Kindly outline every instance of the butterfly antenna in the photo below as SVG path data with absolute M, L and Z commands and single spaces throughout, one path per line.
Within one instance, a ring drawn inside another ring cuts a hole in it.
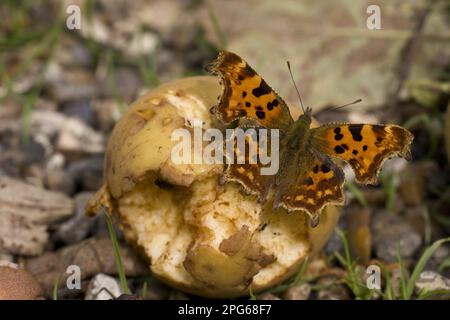
M 318 116 L 317 115 L 322 113 L 326 111 L 332 111 L 336 110 L 352 105 L 356 104 L 362 101 L 362 99 L 360 98 L 352 102 L 345 104 L 341 106 L 335 107 L 331 107 L 323 109 L 316 113 L 314 116 Z
M 301 96 L 298 89 L 296 84 L 291 70 L 290 63 L 291 62 L 287 61 L 287 65 L 290 75 L 292 81 L 297 93 L 301 106 L 303 113 L 305 113 L 305 110 L 302 101 Z

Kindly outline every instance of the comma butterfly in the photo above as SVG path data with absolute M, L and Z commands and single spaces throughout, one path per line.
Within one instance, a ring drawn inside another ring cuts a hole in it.
M 223 181 L 235 181 L 241 183 L 247 193 L 257 194 L 259 201 L 266 201 L 270 191 L 274 190 L 273 208 L 283 207 L 289 211 L 303 210 L 310 216 L 312 226 L 317 225 L 322 208 L 329 204 L 342 205 L 344 201 L 343 186 L 345 180 L 343 170 L 332 158 L 339 158 L 349 163 L 355 173 L 356 181 L 363 184 L 375 184 L 381 167 L 384 161 L 394 156 L 399 156 L 411 160 L 410 146 L 414 136 L 407 130 L 397 125 L 330 123 L 311 129 L 312 113 L 309 107 L 295 122 L 285 102 L 244 60 L 234 53 L 222 51 L 208 68 L 211 73 L 219 75 L 223 84 L 223 90 L 219 104 L 211 109 L 212 113 L 225 124 L 237 123 L 237 127 L 279 129 L 280 135 L 279 160 L 280 164 L 278 172 L 272 175 L 260 175 L 259 163 L 228 164 L 223 177 Z M 254 143 L 248 139 L 247 144 Z

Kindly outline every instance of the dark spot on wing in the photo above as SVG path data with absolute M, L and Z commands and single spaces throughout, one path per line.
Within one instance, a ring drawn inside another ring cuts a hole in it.
M 247 95 L 246 91 L 243 91 L 242 93 L 242 97 L 245 98 Z
M 273 104 L 270 102 L 267 103 L 267 108 L 269 111 L 273 110 Z
M 358 151 L 356 150 L 354 150 L 352 151 L 353 155 L 357 155 L 358 153 Z
M 260 119 L 264 119 L 265 117 L 265 112 L 263 111 L 258 111 L 260 110 L 256 111 L 256 116 Z
M 363 151 L 367 151 L 368 147 L 369 146 L 365 145 L 363 147 Z
M 337 127 L 333 130 L 335 134 L 335 137 L 334 137 L 336 141 L 337 141 L 341 140 L 344 136 L 341 133 L 341 128 L 339 127 Z
M 245 102 L 245 106 L 248 107 L 252 106 L 251 105 L 251 103 L 249 102 Z
M 313 168 L 313 172 L 317 174 L 319 170 L 319 166 L 317 165 L 316 164 Z
M 327 165 L 323 164 L 321 166 L 321 170 L 323 173 L 327 173 L 331 170 Z
M 341 154 L 345 152 L 345 149 L 343 148 L 339 145 L 337 145 L 334 149 L 336 153 Z
M 238 76 L 238 80 L 242 81 L 243 80 L 246 78 L 242 75 L 240 73 Z
M 350 132 L 352 136 L 354 141 L 362 141 L 363 137 L 362 137 L 361 133 L 363 126 L 364 125 L 358 124 L 360 125 L 356 124 L 358 125 L 349 125 L 348 127 Z
M 342 148 L 346 149 L 344 150 L 349 150 L 349 148 L 347 144 L 341 144 Z
M 271 92 L 271 89 L 263 79 L 262 78 L 259 87 L 255 88 L 252 90 L 252 94 L 256 97 L 259 97 L 263 95 L 268 94 Z
M 309 186 L 314 184 L 313 179 L 310 177 L 308 177 L 304 182 L 304 184 Z
M 275 98 L 272 102 L 272 104 L 275 108 L 276 107 L 279 105 L 279 101 L 276 99 Z

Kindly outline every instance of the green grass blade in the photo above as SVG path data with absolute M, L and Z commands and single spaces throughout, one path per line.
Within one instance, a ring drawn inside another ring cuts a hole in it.
M 269 292 L 274 293 L 276 293 L 283 292 L 292 287 L 302 282 L 304 273 L 306 271 L 308 264 L 308 255 L 304 260 L 299 270 L 296 275 L 291 282 L 279 285 L 269 290 Z
M 400 270 L 400 290 L 401 298 L 404 300 L 409 300 L 409 298 L 407 295 L 406 286 L 407 288 L 407 282 L 406 275 L 404 271 L 403 260 L 401 256 L 400 249 L 400 244 L 398 241 L 397 246 L 397 259 L 399 264 Z
M 435 296 L 446 295 L 446 296 L 449 295 L 450 297 L 450 290 L 431 290 L 433 291 L 428 291 L 420 292 L 417 298 L 417 300 L 425 300 Z
M 254 294 L 251 286 L 250 285 L 249 292 L 249 296 L 250 296 L 249 300 L 257 300 L 256 296 Z
M 122 258 L 121 260 L 120 250 L 116 234 L 110 217 L 106 210 L 102 207 L 103 214 L 107 223 L 108 230 L 113 247 L 116 263 L 118 273 L 121 287 L 123 293 L 127 294 L 131 294 L 127 284 L 127 281 L 124 268 Z
M 349 191 L 353 194 L 356 199 L 364 208 L 368 208 L 368 204 L 365 198 L 363 193 L 361 191 L 353 182 L 349 181 L 348 180 L 345 184 L 345 185 Z
M 216 35 L 218 39 L 220 46 L 222 50 L 225 50 L 227 46 L 227 43 L 225 35 L 222 30 L 219 23 L 213 7 L 209 1 L 206 1 L 206 3 L 208 15 L 211 21 L 214 32 Z
M 417 280 L 425 267 L 426 264 L 433 254 L 441 245 L 445 243 L 450 242 L 450 237 L 435 241 L 437 242 L 435 242 L 425 250 L 415 267 L 413 272 L 408 282 L 406 289 L 406 298 L 410 299 L 414 291 L 414 287 Z
M 146 299 L 145 298 L 147 294 L 148 288 L 148 283 L 146 280 L 143 285 L 143 287 L 141 291 L 140 295 L 142 299 Z
M 60 276 L 58 276 L 55 280 L 53 285 L 52 292 L 52 299 L 54 300 L 58 300 L 58 291 L 60 279 Z

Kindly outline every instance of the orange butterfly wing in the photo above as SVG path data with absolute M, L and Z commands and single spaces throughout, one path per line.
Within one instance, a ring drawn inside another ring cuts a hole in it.
M 284 128 L 293 121 L 286 103 L 278 95 L 244 60 L 234 53 L 222 51 L 214 62 L 208 66 L 209 71 L 220 76 L 224 89 L 223 93 L 217 106 L 213 107 L 212 112 L 217 115 L 219 119 L 226 123 L 229 123 L 240 118 L 250 118 L 260 125 L 267 128 Z
M 355 173 L 356 181 L 360 183 L 369 184 L 376 184 L 379 172 L 384 161 L 395 156 L 400 156 L 410 161 L 411 157 L 410 146 L 414 137 L 408 130 L 396 125 L 347 124 L 327 124 L 311 130 L 312 146 L 318 151 L 334 157 L 341 158 L 350 164 Z

